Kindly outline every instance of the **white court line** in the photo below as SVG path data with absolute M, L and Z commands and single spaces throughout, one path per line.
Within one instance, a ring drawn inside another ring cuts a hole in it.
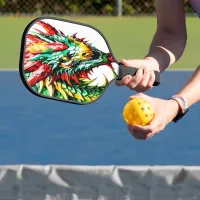
M 16 68 L 11 68 L 13 69 L 5 68 L 0 68 L 0 71 L 4 71 L 9 72 L 20 71 Z
M 175 69 L 171 68 L 173 69 L 168 69 L 164 71 L 168 71 L 173 72 L 171 71 L 176 72 L 180 72 L 189 71 L 193 71 L 196 69 L 194 68 L 173 68 Z
M 189 71 L 193 71 L 196 69 L 194 68 L 174 68 L 165 70 L 166 71 L 172 72 L 170 71 L 179 72 Z M 7 68 L 0 68 L 0 73 L 1 71 L 8 72 L 12 72 L 19 71 L 19 69 L 15 68 L 9 68 L 11 69 Z

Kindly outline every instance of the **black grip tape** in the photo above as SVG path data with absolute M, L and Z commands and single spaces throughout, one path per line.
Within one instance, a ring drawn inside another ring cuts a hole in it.
M 128 75 L 135 76 L 137 71 L 139 70 L 139 68 L 129 67 L 124 66 L 123 64 L 119 63 L 119 72 L 117 80 L 121 80 L 124 76 Z M 160 83 L 160 72 L 156 71 L 154 71 L 155 77 L 155 81 L 153 85 L 154 86 L 158 86 Z

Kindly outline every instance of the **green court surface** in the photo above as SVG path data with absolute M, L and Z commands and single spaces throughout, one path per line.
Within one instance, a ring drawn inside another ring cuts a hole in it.
M 120 58 L 129 59 L 140 58 L 144 57 L 148 50 L 152 37 L 155 32 L 156 28 L 156 18 L 152 17 L 128 17 L 124 18 L 108 17 L 100 17 L 68 18 L 64 18 L 90 24 L 94 26 L 100 30 L 104 34 L 108 40 L 114 54 L 117 59 L 122 59 Z M 34 18 L 30 17 L 0 17 L 0 42 L 1 46 L 0 50 L 1 58 L 0 68 L 13 68 L 17 69 L 19 64 L 20 46 L 22 33 L 27 24 Z M 193 68 L 197 67 L 200 63 L 200 56 L 199 52 L 200 40 L 200 20 L 194 17 L 192 18 L 187 17 L 188 37 L 187 46 L 183 55 L 181 59 L 175 64 L 170 68 Z

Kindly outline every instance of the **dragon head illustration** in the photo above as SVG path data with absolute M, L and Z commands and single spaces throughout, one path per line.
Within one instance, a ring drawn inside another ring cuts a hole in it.
M 51 97 L 54 97 L 62 99 L 71 100 L 78 102 L 88 102 L 98 98 L 105 88 L 107 84 L 106 77 L 104 86 L 89 86 L 95 80 L 91 80 L 89 76 L 93 69 L 102 65 L 108 66 L 113 72 L 114 76 L 116 75 L 111 63 L 114 61 L 110 53 L 103 52 L 95 47 L 83 38 L 78 38 L 76 33 L 72 35 L 66 35 L 49 24 L 39 20 L 36 24 L 40 27 L 30 31 L 27 35 L 24 63 L 24 70 L 25 76 L 30 87 L 38 93 Z

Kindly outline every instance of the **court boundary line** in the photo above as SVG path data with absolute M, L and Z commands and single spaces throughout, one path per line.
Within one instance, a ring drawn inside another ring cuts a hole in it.
M 189 71 L 193 71 L 196 69 L 194 68 L 173 68 L 172 69 L 168 69 L 164 70 L 167 71 L 172 72 L 170 71 L 178 72 Z M 11 69 L 7 68 L 0 68 L 0 72 L 13 72 L 20 71 L 16 68 L 9 68 Z

